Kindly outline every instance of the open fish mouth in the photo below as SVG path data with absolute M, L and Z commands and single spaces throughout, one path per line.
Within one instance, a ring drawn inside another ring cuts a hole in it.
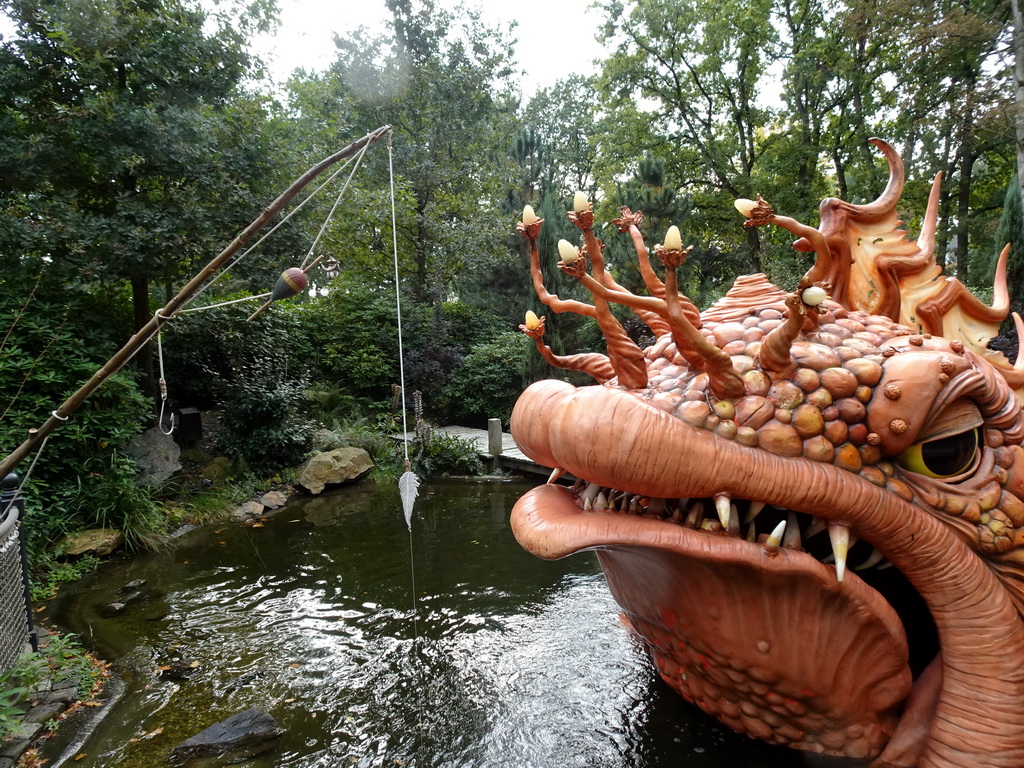
M 604 387 L 577 389 L 561 383 L 543 381 L 526 392 L 512 421 L 532 420 L 540 408 L 547 428 L 541 434 L 522 428 L 515 433 L 524 451 L 547 464 L 568 469 L 577 477 L 632 478 L 626 490 L 580 479 L 572 488 L 549 483 L 526 494 L 513 509 L 512 527 L 522 546 L 541 557 L 554 558 L 587 549 L 596 550 L 613 594 L 633 630 L 644 640 L 663 679 L 684 697 L 735 730 L 759 739 L 839 757 L 866 758 L 878 755 L 900 730 L 914 731 L 937 694 L 934 672 L 923 674 L 938 653 L 937 631 L 923 600 L 899 570 L 857 528 L 859 494 L 816 499 L 812 488 L 791 495 L 794 504 L 741 490 L 768 486 L 773 467 L 730 462 L 729 447 L 670 418 L 682 442 L 651 446 L 646 439 L 653 419 L 663 434 L 666 418 L 628 393 Z M 674 487 L 651 482 L 652 493 L 643 493 L 644 475 L 635 465 L 635 441 L 644 442 L 658 465 L 667 450 L 678 468 Z M 590 449 L 600 438 L 588 430 L 604 428 L 589 414 L 612 412 L 635 431 L 620 430 L 617 455 L 597 456 Z

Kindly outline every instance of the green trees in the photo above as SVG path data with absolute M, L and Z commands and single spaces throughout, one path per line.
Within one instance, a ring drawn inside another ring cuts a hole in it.
M 999 0 L 970 0 L 957 4 L 892 0 L 756 0 L 752 3 L 601 0 L 608 56 L 593 76 L 572 75 L 548 89 L 517 92 L 509 29 L 489 28 L 473 12 L 443 10 L 429 0 L 389 0 L 386 33 L 348 32 L 337 40 L 337 59 L 326 72 L 293 76 L 284 110 L 258 91 L 259 64 L 247 52 L 248 36 L 273 21 L 272 0 L 232 6 L 225 17 L 192 0 L 6 0 L 18 32 L 0 45 L 0 266 L 5 274 L 0 319 L 15 328 L 0 349 L 0 433 L 4 446 L 57 403 L 94 358 L 72 340 L 73 359 L 40 357 L 85 314 L 83 336 L 99 353 L 152 315 L 155 294 L 173 291 L 304 168 L 369 130 L 391 123 L 407 378 L 437 420 L 469 421 L 505 415 L 521 383 L 553 372 L 514 331 L 526 308 L 548 316 L 545 339 L 557 353 L 601 350 L 603 341 L 589 318 L 545 312 L 532 293 L 523 242 L 512 228 L 527 203 L 546 221 L 540 241 L 546 285 L 563 297 L 589 298 L 554 265 L 557 239 L 580 240 L 565 214 L 577 189 L 594 201 L 599 222 L 610 222 L 622 204 L 645 212 L 644 235 L 653 244 L 675 223 L 693 249 L 681 274 L 686 293 L 704 307 L 728 288 L 736 274 L 761 269 L 786 286 L 809 265 L 780 229 L 744 229 L 731 201 L 761 193 L 782 213 L 814 224 L 819 199 L 832 194 L 856 202 L 875 197 L 885 183 L 885 165 L 866 140 L 878 135 L 899 146 L 909 173 L 901 215 L 915 232 L 933 173 L 943 170 L 938 250 L 969 283 L 986 283 L 994 238 L 999 210 L 1020 214 L 1002 195 L 1016 156 L 1010 95 L 1011 9 Z M 173 393 L 183 401 L 226 410 L 232 451 L 261 469 L 300 459 L 318 417 L 305 398 L 306 386 L 339 403 L 333 414 L 385 415 L 397 371 L 389 153 L 382 143 L 363 156 L 347 197 L 318 242 L 316 253 L 336 257 L 342 269 L 328 296 L 298 298 L 251 325 L 236 307 L 174 321 L 164 336 Z M 77 466 L 105 466 L 107 497 L 135 498 L 119 483 L 131 474 L 115 450 L 145 419 L 135 374 L 125 374 L 84 422 L 56 475 L 39 477 L 72 499 Z M 305 223 L 293 220 L 209 294 L 220 298 L 262 288 L 308 248 L 331 201 L 317 201 Z M 623 285 L 637 286 L 632 245 L 609 225 L 600 231 L 609 267 Z M 39 274 L 38 317 L 12 320 Z M 1023 282 L 1011 260 L 1011 291 Z M 102 496 L 83 479 L 84 499 Z M 65 325 L 59 298 L 72 308 Z
M 458 18 L 426 1 L 388 0 L 390 34 L 370 39 L 362 30 L 337 40 L 338 57 L 328 72 L 307 82 L 293 82 L 293 104 L 300 114 L 300 122 L 315 131 L 319 142 L 336 140 L 336 115 L 341 111 L 347 132 L 361 132 L 386 123 L 394 126 L 394 164 L 398 194 L 398 242 L 403 275 L 416 301 L 438 303 L 446 299 L 465 271 L 480 271 L 508 256 L 503 246 L 506 226 L 496 207 L 512 175 L 509 152 L 515 107 L 510 90 L 509 40 L 499 31 L 487 28 L 471 13 Z M 365 220 L 337 227 L 329 238 L 336 248 L 351 246 L 359 253 L 342 266 L 372 280 L 383 280 L 391 244 L 386 194 L 366 198 L 374 209 Z M 368 176 L 378 190 L 386 191 L 389 175 L 383 153 L 367 160 Z M 314 127 L 328 125 L 326 133 Z
M 982 0 L 957 5 L 853 0 L 766 0 L 752 5 L 609 0 L 602 4 L 607 20 L 603 36 L 613 51 L 604 64 L 602 86 L 617 125 L 601 166 L 617 173 L 634 170 L 609 159 L 613 155 L 636 158 L 648 153 L 664 158 L 666 175 L 694 198 L 696 238 L 735 254 L 746 234 L 747 269 L 764 268 L 777 279 L 800 268 L 783 240 L 762 242 L 754 230 L 739 231 L 737 221 L 724 218 L 732 198 L 762 192 L 779 211 L 813 222 L 817 201 L 830 194 L 854 201 L 873 198 L 884 184 L 884 166 L 866 140 L 879 135 L 900 147 L 911 179 L 904 198 L 908 217 L 921 215 L 931 177 L 940 169 L 945 175 L 941 199 L 942 227 L 937 237 L 940 260 L 949 245 L 954 269 L 965 280 L 970 249 L 984 246 L 991 234 L 991 220 L 975 212 L 997 207 L 993 184 L 1002 185 L 1012 167 L 1013 145 L 1007 48 L 1011 33 L 1009 5 Z
M 234 19 L 215 18 L 183 0 L 78 0 L 51 2 L 12 0 L 5 7 L 17 26 L 17 35 L 4 43 L 0 56 L 0 263 L 8 272 L 46 267 L 48 279 L 130 286 L 136 327 L 149 320 L 151 284 L 168 285 L 191 272 L 196 261 L 217 252 L 263 201 L 251 195 L 263 176 L 279 174 L 263 157 L 272 122 L 257 98 L 244 94 L 239 87 L 255 67 L 246 50 L 247 35 L 266 25 L 273 5 L 258 2 Z

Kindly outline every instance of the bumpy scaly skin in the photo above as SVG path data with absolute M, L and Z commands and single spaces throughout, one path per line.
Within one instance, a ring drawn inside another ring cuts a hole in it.
M 606 375 L 599 386 L 576 388 L 562 382 L 538 382 L 523 394 L 513 415 L 513 433 L 526 454 L 584 480 L 572 490 L 548 484 L 524 496 L 513 512 L 513 529 L 524 546 L 544 558 L 594 548 L 629 623 L 648 645 L 661 675 L 677 691 L 731 727 L 756 738 L 828 754 L 874 758 L 877 766 L 1024 766 L 1024 430 L 1013 368 L 984 357 L 959 339 L 945 338 L 831 301 L 810 308 L 757 276 L 742 278 L 723 300 L 703 313 L 695 326 L 708 343 L 729 357 L 743 388 L 723 384 L 721 366 L 685 344 L 689 330 L 676 326 L 664 290 L 632 299 L 604 273 L 589 279 L 577 266 L 578 278 L 598 296 L 655 316 L 656 342 L 644 351 L 646 385 L 625 387 Z M 846 567 L 846 535 L 869 543 L 865 580 L 879 564 L 895 566 L 927 607 L 937 635 L 936 659 L 912 682 L 907 635 L 918 630 L 856 573 L 821 562 L 813 539 L 832 541 L 836 558 Z M 951 478 L 933 478 L 905 468 L 897 460 L 916 445 L 978 428 L 983 438 L 968 469 Z M 788 521 L 787 535 L 777 542 L 759 520 Z M 741 519 L 764 502 L 771 505 L 749 529 Z M 635 238 L 635 213 L 626 220 Z

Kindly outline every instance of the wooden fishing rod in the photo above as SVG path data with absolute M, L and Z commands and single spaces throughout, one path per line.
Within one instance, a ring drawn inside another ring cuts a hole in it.
M 384 125 L 316 164 L 295 181 L 278 197 L 246 228 L 214 258 L 140 329 L 79 389 L 64 401 L 39 428 L 29 430 L 29 437 L 0 463 L 0 478 L 6 477 L 15 468 L 111 376 L 116 373 L 144 346 L 154 337 L 161 327 L 180 308 L 198 292 L 202 285 L 251 239 L 259 230 L 319 174 L 332 165 L 382 138 L 391 132 L 391 125 Z

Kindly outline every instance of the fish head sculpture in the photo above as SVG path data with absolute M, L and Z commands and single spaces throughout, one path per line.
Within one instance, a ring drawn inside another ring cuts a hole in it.
M 815 263 L 793 291 L 783 291 L 761 275 L 740 277 L 723 299 L 701 313 L 678 289 L 675 272 L 688 253 L 675 241 L 654 248 L 665 278 L 655 272 L 638 227 L 642 215 L 625 209 L 615 224 L 633 240 L 648 293 L 641 297 L 622 288 L 605 268 L 591 210 L 570 212 L 585 241 L 576 255 L 565 252 L 560 267 L 591 291 L 593 303 L 562 299 L 545 289 L 536 242 L 542 219 L 518 225 L 530 248 L 534 289 L 548 307 L 596 318 L 607 341 L 608 354 L 558 355 L 544 343 L 544 319 L 532 316 L 522 328 L 552 365 L 588 372 L 598 383 L 585 387 L 548 379 L 529 386 L 514 408 L 511 430 L 519 447 L 535 461 L 578 478 L 572 487 L 550 483 L 524 494 L 511 513 L 514 533 L 524 548 L 546 559 L 593 549 L 626 622 L 649 649 L 660 676 L 678 693 L 731 728 L 757 739 L 886 767 L 1024 766 L 1024 420 L 1021 409 L 1024 367 L 985 347 L 1009 309 L 1002 252 L 992 307 L 981 303 L 958 281 L 941 277 L 933 252 L 939 178 L 935 182 L 919 240 L 910 242 L 895 213 L 904 181 L 902 163 L 888 143 L 873 139 L 890 163 L 890 183 L 878 201 L 864 206 L 826 199 L 818 229 L 776 214 L 763 199 L 738 204 L 749 226 L 781 226 L 797 236 L 796 248 L 816 253 Z M 611 303 L 628 306 L 648 324 L 656 340 L 644 350 L 632 342 L 610 310 Z

